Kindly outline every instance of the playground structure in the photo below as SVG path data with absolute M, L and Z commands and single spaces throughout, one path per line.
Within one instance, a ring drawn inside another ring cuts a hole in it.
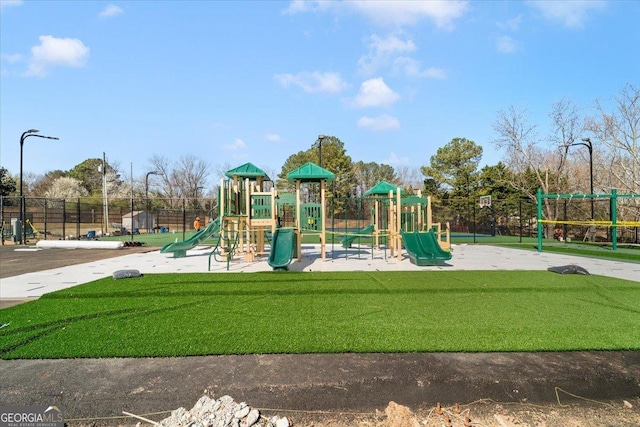
M 287 181 L 295 187 L 295 194 L 287 193 L 278 194 L 274 187 L 265 192 L 265 183 L 271 181 L 264 172 L 249 162 L 225 173 L 227 178 L 221 180 L 218 200 L 219 216 L 204 229 L 183 242 L 170 243 L 161 249 L 162 253 L 173 253 L 175 257 L 185 257 L 187 251 L 211 238 L 218 239 L 209 257 L 209 267 L 213 256 L 218 261 L 226 261 L 228 266 L 231 259 L 239 257 L 245 262 L 254 262 L 258 256 L 268 256 L 268 263 L 275 270 L 287 270 L 293 259 L 302 260 L 302 240 L 320 242 L 320 258 L 325 261 L 327 256 L 328 235 L 334 243 L 334 237 L 339 237 L 342 248 L 349 250 L 357 239 L 367 239 L 373 249 L 388 249 L 392 258 L 402 259 L 402 245 L 408 251 L 410 260 L 418 265 L 439 265 L 451 258 L 448 226 L 443 229 L 441 224 L 433 224 L 431 218 L 431 200 L 418 195 L 403 197 L 405 191 L 383 181 L 364 194 L 373 205 L 366 226 L 355 232 L 327 227 L 329 216 L 327 210 L 327 187 L 334 179 L 333 173 L 309 161 L 286 175 Z
M 613 251 L 617 250 L 618 244 L 618 227 L 640 227 L 640 221 L 622 221 L 618 219 L 619 201 L 629 199 L 640 199 L 640 194 L 618 194 L 614 188 L 610 194 L 543 194 L 541 189 L 537 190 L 537 221 L 538 225 L 537 230 L 537 250 L 542 253 L 543 237 L 543 228 L 545 224 L 564 225 L 584 225 L 589 226 L 589 233 L 595 234 L 596 227 L 603 227 L 610 228 L 611 232 L 611 247 Z M 604 199 L 609 201 L 609 220 L 596 220 L 594 217 L 588 220 L 576 221 L 544 219 L 542 205 L 544 199 L 589 199 L 592 201 L 598 199 Z M 636 215 L 637 220 L 640 216 L 640 209 Z M 558 233 L 554 231 L 554 238 Z
M 264 191 L 264 183 L 272 180 L 260 169 L 249 162 L 226 172 L 227 180 L 222 179 L 220 184 L 219 203 L 220 240 L 218 246 L 221 255 L 226 256 L 228 261 L 233 255 L 242 255 L 245 262 L 253 262 L 256 255 L 267 254 L 265 247 L 266 235 L 274 233 L 276 228 L 275 205 L 276 195 L 274 187 L 269 191 Z

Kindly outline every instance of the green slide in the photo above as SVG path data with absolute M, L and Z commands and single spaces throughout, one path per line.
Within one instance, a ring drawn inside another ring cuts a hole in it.
M 272 267 L 274 271 L 287 271 L 288 267 L 292 260 L 295 252 L 296 240 L 296 236 L 293 228 L 277 228 L 272 238 L 271 250 L 269 255 L 268 264 Z
M 357 239 L 359 235 L 367 235 L 371 234 L 374 230 L 374 226 L 373 224 L 369 224 L 368 226 L 358 231 L 352 235 L 349 235 L 345 236 L 341 239 L 341 243 L 343 248 L 351 248 L 352 243 Z
M 162 253 L 173 253 L 175 258 L 179 258 L 186 257 L 186 251 L 194 248 L 206 240 L 220 232 L 220 217 L 218 217 L 206 227 L 189 238 L 182 242 L 178 242 L 166 244 L 160 251 Z
M 443 265 L 448 260 L 452 258 L 451 252 L 443 250 L 438 243 L 436 235 L 432 230 L 428 232 L 418 232 L 408 233 L 402 232 L 402 238 L 405 248 L 409 254 L 411 262 L 419 266 Z

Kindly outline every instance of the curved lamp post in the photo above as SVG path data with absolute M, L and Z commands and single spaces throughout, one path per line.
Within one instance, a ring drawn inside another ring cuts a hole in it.
M 55 137 L 40 135 L 36 134 L 40 131 L 36 129 L 30 129 L 22 133 L 20 140 L 20 244 L 25 244 L 26 241 L 25 236 L 25 231 L 26 229 L 24 224 L 25 220 L 25 202 L 23 192 L 23 149 L 24 141 L 29 137 L 37 137 L 46 139 L 59 140 L 59 138 Z
M 576 146 L 581 145 L 587 147 L 589 153 L 590 169 L 590 192 L 593 197 L 594 192 L 593 177 L 593 147 L 590 138 L 582 138 L 582 142 L 579 142 L 568 145 L 567 148 L 571 146 Z M 594 213 L 594 200 L 591 196 L 591 219 L 593 220 L 595 216 Z
M 194 209 L 197 210 L 199 209 L 198 194 L 198 190 L 202 190 L 205 188 L 202 186 L 196 186 L 194 192 Z
M 322 167 L 322 145 L 323 139 L 327 138 L 326 137 L 325 135 L 320 135 L 318 136 L 319 144 L 319 166 Z
M 145 220 L 147 231 L 148 235 L 150 230 L 149 227 L 148 217 L 149 205 L 148 191 L 149 185 L 148 183 L 149 175 L 157 175 L 160 173 L 157 171 L 151 171 L 146 174 L 145 179 L 145 202 L 146 200 Z
M 567 151 L 570 146 L 576 146 L 581 145 L 587 147 L 589 153 L 590 171 L 590 192 L 591 196 L 590 200 L 591 208 L 591 218 L 592 222 L 595 218 L 594 203 L 593 166 L 593 147 L 590 138 L 582 138 L 582 142 L 573 143 L 567 146 Z M 591 224 L 590 228 L 589 237 L 590 241 L 592 241 L 595 234 L 595 226 Z

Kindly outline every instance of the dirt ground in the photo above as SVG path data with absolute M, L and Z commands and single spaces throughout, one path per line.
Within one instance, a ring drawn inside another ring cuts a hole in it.
M 530 426 L 545 427 L 625 427 L 640 426 L 640 413 L 638 409 L 638 399 L 633 403 L 603 403 L 587 402 L 557 405 L 536 405 L 524 403 L 499 403 L 488 400 L 481 400 L 467 404 L 450 407 L 441 407 L 419 408 L 415 411 L 391 401 L 385 410 L 363 415 L 347 414 L 291 414 L 289 418 L 293 426 L 320 427 L 465 427 L 473 426 L 502 427 Z
M 368 412 L 296 411 L 280 409 L 259 409 L 263 416 L 272 416 L 287 417 L 291 427 L 472 427 L 520 427 L 525 426 L 548 427 L 635 427 L 640 426 L 639 398 L 632 403 L 628 401 L 616 402 L 600 402 L 569 398 L 573 403 L 558 403 L 543 405 L 529 404 L 525 402 L 496 402 L 488 399 L 484 399 L 469 403 L 445 407 L 438 404 L 430 407 L 422 406 L 414 410 L 391 401 L 385 409 Z M 68 425 L 84 427 L 115 426 L 123 427 L 151 425 L 133 417 L 117 420 L 71 420 Z M 170 414 L 166 412 L 138 416 L 159 421 Z

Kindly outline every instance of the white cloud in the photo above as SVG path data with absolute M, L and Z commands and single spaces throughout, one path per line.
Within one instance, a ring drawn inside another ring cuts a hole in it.
M 394 60 L 393 69 L 396 74 L 400 74 L 412 77 L 442 79 L 446 78 L 446 73 L 443 69 L 432 67 L 425 69 L 422 68 L 420 62 L 414 59 L 407 57 L 399 57 Z
M 382 38 L 374 34 L 370 38 L 368 46 L 368 53 L 359 59 L 358 64 L 361 72 L 369 75 L 375 73 L 379 68 L 387 66 L 391 63 L 396 55 L 409 53 L 415 51 L 416 47 L 412 40 L 406 39 L 402 39 L 393 33 L 385 38 Z
M 408 165 L 411 163 L 409 158 L 408 157 L 398 156 L 395 152 L 391 152 L 387 158 L 382 161 L 383 164 L 394 165 Z
M 22 61 L 24 59 L 23 55 L 19 54 L 1 54 L 0 57 L 11 64 Z
M 427 1 L 405 0 L 345 0 L 341 1 L 333 0 L 292 0 L 282 14 L 294 14 L 312 12 L 325 12 L 331 10 L 339 12 L 344 11 L 351 11 L 362 15 L 377 24 L 386 26 L 413 25 L 424 19 L 432 20 L 440 28 L 452 28 L 453 22 L 469 10 L 468 1 L 456 0 L 431 0 Z
M 279 135 L 275 134 L 267 134 L 266 133 L 265 138 L 268 142 L 279 142 L 281 141 L 281 137 Z
M 508 31 L 516 31 L 519 29 L 523 19 L 522 16 L 523 15 L 519 15 L 515 17 L 506 21 L 496 23 L 497 27 L 503 30 Z
M 587 20 L 590 13 L 606 9 L 606 2 L 601 0 L 575 0 L 569 1 L 565 0 L 547 1 L 531 0 L 526 3 L 542 13 L 544 17 L 552 21 L 556 21 L 560 22 L 565 26 L 571 28 L 579 28 L 583 27 Z
M 123 9 L 113 4 L 108 4 L 98 15 L 102 18 L 109 18 L 114 17 L 123 13 L 124 13 Z
M 296 86 L 302 88 L 305 92 L 312 93 L 324 92 L 325 93 L 338 93 L 348 88 L 348 84 L 343 80 L 339 73 L 323 73 L 315 71 L 317 72 L 304 72 L 296 74 L 278 74 L 273 77 L 282 85 L 287 88 L 291 86 Z
M 283 14 L 293 15 L 299 13 L 322 11 L 326 10 L 330 8 L 334 2 L 330 0 L 292 0 L 287 8 L 283 10 Z
M 519 47 L 519 43 L 515 40 L 509 36 L 499 36 L 496 41 L 496 48 L 499 52 L 504 53 L 515 53 Z
M 243 140 L 239 139 L 236 139 L 233 143 L 224 145 L 223 146 L 222 148 L 226 151 L 234 151 L 243 149 L 247 146 L 246 145 Z
M 358 127 L 378 132 L 391 130 L 399 128 L 400 124 L 397 118 L 384 114 L 377 117 L 369 117 L 365 116 L 359 119 L 357 123 Z
M 361 84 L 360 91 L 352 101 L 352 105 L 356 107 L 368 107 L 389 105 L 399 99 L 399 95 L 386 85 L 383 78 L 376 78 L 365 81 Z
M 56 38 L 50 35 L 39 36 L 40 44 L 31 48 L 32 55 L 26 75 L 45 76 L 50 68 L 55 66 L 80 67 L 85 66 L 90 50 L 81 40 L 69 38 Z
M 18 6 L 23 4 L 23 1 L 21 0 L 0 0 L 0 10 L 1 10 L 7 7 Z
M 451 28 L 454 21 L 465 13 L 468 9 L 467 1 L 449 0 L 438 0 L 422 1 L 406 0 L 384 1 L 356 0 L 347 2 L 344 4 L 351 6 L 374 22 L 383 25 L 413 25 L 423 19 L 430 19 L 440 28 Z

